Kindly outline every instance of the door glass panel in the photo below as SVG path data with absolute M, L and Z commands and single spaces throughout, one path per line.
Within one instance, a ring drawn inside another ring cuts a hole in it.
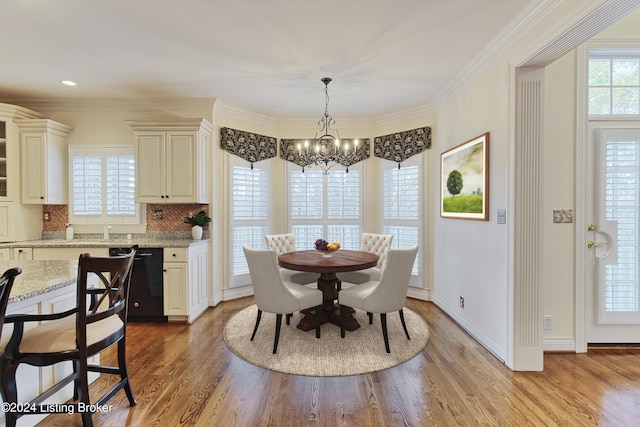
M 593 237 L 593 251 L 597 276 L 596 298 L 597 316 L 594 320 L 601 325 L 625 325 L 640 324 L 639 250 L 640 202 L 640 133 L 634 129 L 618 129 L 610 128 L 597 131 L 597 178 L 596 225 Z M 621 342 L 631 342 L 628 338 L 624 338 Z
M 617 244 L 618 252 L 616 264 L 605 266 L 605 278 L 604 301 L 606 311 L 638 311 L 638 217 L 639 165 L 639 141 L 607 141 L 605 150 L 606 162 L 605 187 L 605 217 L 607 221 L 616 221 L 618 225 L 618 235 Z

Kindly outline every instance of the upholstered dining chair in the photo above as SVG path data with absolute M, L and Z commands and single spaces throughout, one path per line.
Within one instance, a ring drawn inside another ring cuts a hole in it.
M 85 407 L 100 407 L 118 391 L 124 389 L 131 406 L 136 404 L 127 373 L 125 348 L 127 299 L 131 269 L 137 246 L 133 246 L 129 254 L 102 258 L 83 254 L 79 256 L 76 298 L 76 306 L 64 312 L 38 315 L 17 314 L 6 316 L 5 324 L 13 323 L 13 332 L 0 358 L 2 377 L 0 388 L 5 403 L 19 403 L 16 380 L 16 371 L 20 364 L 36 366 L 47 366 L 66 361 L 72 361 L 73 372 L 24 406 L 42 403 L 69 383 L 74 383 L 74 399 L 79 401 L 75 406 L 78 411 L 80 402 Z M 118 382 L 99 399 L 92 404 L 89 395 L 88 372 L 118 375 Z M 117 343 L 118 367 L 88 365 L 88 358 Z M 15 426 L 18 418 L 30 412 L 5 412 L 5 422 L 7 426 Z M 83 426 L 92 426 L 92 413 L 86 410 L 81 412 Z M 99 285 L 88 288 L 88 275 L 97 276 Z
M 346 307 L 358 308 L 367 312 L 369 316 L 370 325 L 373 319 L 373 313 L 380 313 L 381 325 L 386 352 L 390 353 L 387 328 L 386 313 L 398 311 L 407 339 L 410 339 L 404 317 L 403 309 L 405 302 L 412 270 L 418 249 L 417 244 L 409 249 L 395 250 L 389 250 L 387 257 L 386 264 L 379 281 L 371 281 L 342 290 L 339 294 L 341 325 L 341 337 L 345 338 L 345 319 Z
M 296 251 L 295 235 L 292 233 L 283 234 L 265 235 L 266 247 L 275 251 L 277 255 Z M 281 268 L 279 268 L 284 280 L 295 283 L 305 285 L 311 283 L 316 283 L 319 277 L 319 273 L 297 271 Z
M 337 276 L 340 281 L 356 284 L 361 284 L 373 280 L 380 280 L 382 270 L 386 260 L 387 254 L 390 249 L 393 238 L 393 234 L 385 234 L 363 233 L 361 239 L 359 250 L 374 253 L 379 256 L 379 260 L 376 266 L 362 270 L 349 272 L 338 273 Z
M 251 338 L 252 342 L 256 334 L 263 311 L 276 314 L 276 321 L 273 354 L 276 354 L 278 345 L 283 313 L 287 315 L 294 312 L 315 307 L 316 333 L 316 338 L 320 338 L 320 322 L 321 306 L 323 302 L 323 296 L 322 291 L 283 280 L 282 276 L 279 271 L 276 252 L 272 250 L 251 249 L 244 245 L 243 249 L 248 264 L 258 310 L 255 326 Z

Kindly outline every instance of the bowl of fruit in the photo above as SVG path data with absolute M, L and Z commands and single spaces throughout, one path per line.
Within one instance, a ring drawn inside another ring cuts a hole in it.
M 337 251 L 340 247 L 340 242 L 336 241 L 330 243 L 323 239 L 317 239 L 314 243 L 315 249 L 321 253 L 325 257 L 332 257 L 331 253 Z

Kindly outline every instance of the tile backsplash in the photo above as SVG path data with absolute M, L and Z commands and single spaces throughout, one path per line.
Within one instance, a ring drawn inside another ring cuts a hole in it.
M 208 204 L 147 204 L 146 211 L 147 233 L 162 232 L 188 232 L 191 228 L 190 224 L 184 223 L 185 217 L 203 210 L 208 212 Z M 65 231 L 68 220 L 68 205 L 43 205 L 43 232 L 61 232 Z

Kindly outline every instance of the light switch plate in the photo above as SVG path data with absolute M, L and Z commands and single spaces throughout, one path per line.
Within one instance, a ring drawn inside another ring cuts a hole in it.
M 573 210 L 571 209 L 562 209 L 560 210 L 553 210 L 553 222 L 556 223 L 573 223 Z
M 506 224 L 506 209 L 498 209 L 497 212 L 497 224 Z

